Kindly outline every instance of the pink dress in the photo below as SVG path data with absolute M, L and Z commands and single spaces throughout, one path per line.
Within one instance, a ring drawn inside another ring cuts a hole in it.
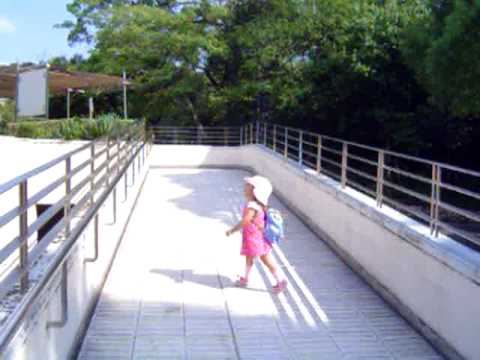
M 258 228 L 264 228 L 265 217 L 265 213 L 262 207 L 257 204 L 256 202 L 252 201 L 245 206 L 243 210 L 243 216 L 244 216 L 248 208 L 256 210 L 256 214 L 251 223 L 243 226 L 242 231 L 242 240 L 241 255 L 252 256 L 261 256 L 267 254 L 271 249 L 270 243 L 264 239 L 263 231 Z

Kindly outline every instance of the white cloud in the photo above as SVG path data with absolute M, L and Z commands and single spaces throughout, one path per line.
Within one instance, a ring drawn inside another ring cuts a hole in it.
M 15 31 L 16 29 L 15 25 L 9 20 L 7 18 L 3 17 L 0 16 L 0 33 L 11 33 Z

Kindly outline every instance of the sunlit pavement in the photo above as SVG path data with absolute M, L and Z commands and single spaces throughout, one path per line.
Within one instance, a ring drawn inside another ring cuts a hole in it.
M 171 170 L 151 169 L 100 299 L 81 350 L 80 359 L 410 359 L 442 359 L 426 341 L 419 335 L 356 275 L 292 213 L 275 199 L 270 204 L 285 213 L 287 237 L 273 253 L 289 281 L 289 288 L 279 296 L 270 291 L 273 281 L 264 267 L 257 262 L 248 289 L 235 288 L 233 284 L 238 274 L 243 273 L 243 258 L 239 256 L 240 234 L 226 239 L 224 232 L 238 220 L 243 202 L 243 179 L 248 173 L 229 170 Z

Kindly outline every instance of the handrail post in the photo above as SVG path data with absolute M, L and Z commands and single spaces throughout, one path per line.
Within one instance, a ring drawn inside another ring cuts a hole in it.
M 267 124 L 265 123 L 263 124 L 264 128 L 264 145 L 267 146 Z
M 250 123 L 250 144 L 253 144 L 253 123 Z
M 259 142 L 259 124 L 258 119 L 255 124 L 255 143 L 258 144 Z
M 113 189 L 113 223 L 116 223 L 117 215 L 117 185 L 116 183 Z M 120 164 L 119 163 L 119 142 L 117 137 L 115 140 L 115 145 L 117 149 L 116 154 L 117 160 L 115 164 L 115 168 L 116 174 L 118 174 L 120 170 L 119 169 Z
M 128 197 L 128 171 L 129 167 L 127 166 L 128 164 L 128 159 L 129 147 L 128 140 L 125 140 L 125 155 L 124 162 L 126 166 L 125 168 L 124 177 L 124 201 L 127 201 Z
M 65 231 L 65 238 L 69 237 L 71 229 L 71 220 L 70 216 L 71 200 L 70 196 L 71 192 L 71 158 L 70 156 L 65 159 L 65 194 L 66 194 L 64 206 Z
M 94 176 L 95 170 L 95 142 L 92 142 L 90 149 L 91 160 L 90 167 L 90 173 L 91 171 L 90 178 L 90 184 L 91 198 L 90 196 L 91 205 L 93 205 L 94 201 L 94 193 L 95 193 L 94 189 L 95 185 L 95 174 Z
M 116 169 L 117 175 L 120 171 L 120 143 L 118 137 L 116 140 L 117 152 L 117 156 Z
M 145 163 L 145 159 L 146 157 L 145 155 L 147 143 L 146 139 L 145 137 L 142 145 L 142 167 L 143 167 Z
M 113 189 L 113 223 L 116 223 L 117 217 L 117 186 L 115 185 Z
M 287 159 L 288 157 L 288 129 L 289 128 L 285 127 L 285 138 L 284 151 L 284 155 Z
M 376 193 L 377 207 L 381 208 L 383 204 L 383 196 L 384 182 L 383 184 L 384 178 L 384 170 L 385 158 L 385 154 L 383 150 L 378 151 L 378 158 L 376 186 Z
M 137 147 L 137 157 L 138 155 L 137 164 L 137 174 L 140 174 L 140 170 L 142 170 L 142 156 L 140 150 L 139 152 Z M 142 144 L 140 143 L 139 143 L 137 144 Z
M 437 170 L 436 185 L 437 189 L 436 190 L 436 198 L 435 225 L 435 234 L 434 232 L 435 237 L 438 237 L 439 233 L 439 227 L 438 223 L 440 219 L 440 212 L 441 192 L 442 172 L 441 166 L 437 164 Z
M 132 145 L 131 149 L 132 163 L 132 185 L 135 184 L 135 157 L 133 156 L 134 154 L 134 148 Z
M 110 139 L 107 138 L 106 153 L 106 185 L 109 186 L 110 182 Z
M 239 130 L 240 130 L 239 133 L 239 144 L 242 145 L 243 145 L 243 134 L 244 128 L 242 125 Z
M 298 157 L 298 161 L 300 165 L 303 165 L 303 131 L 300 130 L 299 133 L 299 146 Z
M 224 128 L 224 145 L 227 146 L 228 144 L 228 128 Z
M 431 235 L 438 236 L 438 227 L 439 213 L 440 193 L 441 169 L 439 165 L 434 163 L 432 166 L 432 181 L 431 188 L 430 211 L 430 229 Z
M 320 173 L 322 169 L 322 162 L 321 164 L 322 158 L 322 138 L 319 134 L 317 137 L 317 158 L 316 169 L 318 173 Z
M 145 162 L 145 148 L 147 145 L 147 134 L 145 128 L 142 133 L 142 166 L 144 166 Z
M 436 187 L 435 186 L 436 168 L 436 164 L 432 164 L 431 188 L 430 205 L 430 233 L 433 234 L 435 225 L 434 224 L 435 201 L 435 191 Z
M 128 197 L 128 168 L 125 169 L 124 178 L 124 201 L 127 201 Z
M 21 274 L 20 275 L 20 284 L 21 292 L 24 293 L 27 291 L 29 283 L 28 260 L 28 211 L 27 207 L 28 203 L 28 184 L 26 179 L 19 184 L 19 202 L 21 213 L 19 217 L 20 243 L 20 258 L 19 256 Z
M 341 180 L 341 184 L 342 188 L 345 188 L 347 184 L 347 176 L 348 156 L 348 144 L 344 142 L 342 144 L 342 153 Z
M 274 123 L 273 128 L 273 151 L 276 152 L 276 136 L 277 138 L 276 130 L 276 126 Z

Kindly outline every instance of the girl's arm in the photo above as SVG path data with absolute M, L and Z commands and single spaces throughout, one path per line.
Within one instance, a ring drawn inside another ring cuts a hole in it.
M 254 209 L 248 208 L 240 222 L 239 221 L 236 225 L 226 232 L 226 235 L 229 236 L 238 231 L 244 226 L 248 224 L 249 223 L 251 223 L 255 216 L 256 211 Z

